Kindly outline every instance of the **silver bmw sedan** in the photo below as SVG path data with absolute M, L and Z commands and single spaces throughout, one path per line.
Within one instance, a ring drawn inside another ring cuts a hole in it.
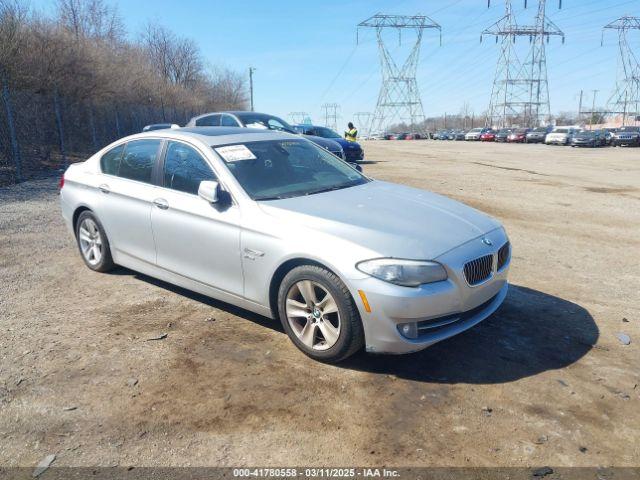
M 326 362 L 339 362 L 364 347 L 368 352 L 397 353 L 414 352 L 464 331 L 491 315 L 505 299 L 511 254 L 508 237 L 499 222 L 472 208 L 430 192 L 368 178 L 340 159 L 302 137 L 285 133 L 241 128 L 199 127 L 147 132 L 118 140 L 82 163 L 73 164 L 64 174 L 60 196 L 63 217 L 76 239 L 83 260 L 91 270 L 105 272 L 120 265 L 280 321 L 294 344 L 308 356 Z

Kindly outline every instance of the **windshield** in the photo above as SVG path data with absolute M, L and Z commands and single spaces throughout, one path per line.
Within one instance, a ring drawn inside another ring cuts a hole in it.
M 532 130 L 535 132 L 546 132 L 547 130 L 547 128 L 543 127 L 539 127 Z
M 484 130 L 481 128 L 475 128 L 471 130 L 470 133 L 482 132 Z
M 630 126 L 626 126 L 618 129 L 618 132 L 636 132 L 640 131 L 640 127 Z
M 324 127 L 314 127 L 317 136 L 325 138 L 342 138 L 339 134 L 331 129 Z
M 560 129 L 555 129 L 553 133 L 568 133 L 568 129 L 562 128 L 558 128 Z
M 271 140 L 246 143 L 234 146 L 213 147 L 223 159 L 231 172 L 250 197 L 254 200 L 272 200 L 302 196 L 350 187 L 371 181 L 355 169 L 325 150 L 306 140 Z
M 297 133 L 294 128 L 285 121 L 284 120 L 274 116 L 262 114 L 248 112 L 246 113 L 237 114 L 237 115 L 247 128 L 261 128 L 279 131 L 284 131 L 290 133 Z
M 582 131 L 584 132 L 579 132 L 579 134 L 578 135 L 582 137 L 591 137 L 595 136 L 596 132 L 594 131 Z
M 526 129 L 518 129 L 514 132 L 518 134 L 523 134 L 527 133 L 528 130 Z

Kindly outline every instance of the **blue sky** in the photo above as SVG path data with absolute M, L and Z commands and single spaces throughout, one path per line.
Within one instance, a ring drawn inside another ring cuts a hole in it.
M 219 0 L 108 0 L 117 5 L 131 34 L 135 35 L 148 20 L 155 20 L 198 42 L 207 62 L 246 72 L 250 65 L 255 67 L 255 110 L 276 114 L 289 120 L 289 111 L 305 111 L 310 113 L 315 123 L 322 123 L 321 106 L 325 101 L 341 105 L 339 125 L 342 129 L 357 111 L 373 111 L 381 82 L 375 32 L 360 30 L 360 42 L 356 46 L 356 24 L 378 12 L 392 14 L 427 14 L 442 26 L 442 47 L 434 30 L 425 33 L 417 77 L 426 115 L 457 114 L 466 101 L 478 116 L 487 108 L 499 47 L 491 37 L 479 42 L 480 32 L 503 16 L 504 1 L 492 0 L 489 10 L 486 0 L 400 0 L 392 2 L 371 0 L 306 2 L 299 0 L 250 0 L 231 2 Z M 625 14 L 640 15 L 640 0 L 563 0 L 563 10 L 558 9 L 557 0 L 548 0 L 547 15 L 566 33 L 566 44 L 553 38 L 547 48 L 547 58 L 552 112 L 577 110 L 579 93 L 583 88 L 585 108 L 590 107 L 594 88 L 598 90 L 596 105 L 604 105 L 614 86 L 617 64 L 617 37 L 615 31 L 608 31 L 601 46 L 602 26 Z M 535 15 L 537 1 L 529 0 L 529 8 L 524 10 L 524 0 L 511 0 L 520 23 L 530 23 Z M 407 35 L 400 47 L 396 36 L 388 38 L 393 53 L 399 55 L 411 44 Z M 52 8 L 53 0 L 32 0 L 32 6 L 46 11 Z

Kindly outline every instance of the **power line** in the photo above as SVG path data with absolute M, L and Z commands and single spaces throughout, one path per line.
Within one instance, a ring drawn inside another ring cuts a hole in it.
M 416 74 L 424 29 L 437 29 L 441 35 L 441 26 L 428 17 L 420 15 L 411 16 L 377 14 L 358 24 L 357 31 L 361 28 L 370 28 L 375 29 L 382 70 L 382 82 L 372 122 L 372 130 L 376 132 L 383 132 L 391 122 L 407 123 L 414 129 L 423 124 L 425 119 L 424 111 L 416 78 Z M 409 54 L 404 62 L 399 66 L 391 54 L 387 44 L 383 38 L 383 32 L 390 29 L 397 30 L 400 44 L 403 30 L 409 29 L 416 32 L 416 37 Z
M 628 36 L 629 32 L 635 30 L 640 30 L 640 17 L 624 16 L 606 25 L 603 29 L 603 39 L 604 33 L 607 29 L 618 31 L 619 62 L 620 66 L 617 76 L 615 90 L 607 103 L 607 109 L 610 114 L 622 114 L 622 124 L 625 125 L 626 117 L 632 117 L 635 121 L 640 112 L 640 64 L 631 47 Z
M 494 36 L 497 43 L 501 38 L 501 49 L 494 79 L 489 109 L 486 120 L 487 126 L 504 127 L 514 125 L 537 126 L 550 120 L 550 104 L 547 74 L 545 41 L 548 41 L 550 36 L 561 36 L 564 42 L 564 34 L 546 15 L 546 0 L 538 0 L 538 10 L 535 20 L 535 25 L 519 25 L 512 10 L 511 0 L 505 0 L 505 15 L 490 27 L 482 32 L 481 39 L 486 35 Z M 531 45 L 524 61 L 519 61 L 515 45 L 517 37 L 528 37 Z

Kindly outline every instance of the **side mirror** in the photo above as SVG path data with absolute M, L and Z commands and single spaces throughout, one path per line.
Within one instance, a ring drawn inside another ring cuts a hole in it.
M 210 203 L 217 203 L 219 200 L 219 183 L 215 181 L 203 181 L 199 183 L 198 196 Z

